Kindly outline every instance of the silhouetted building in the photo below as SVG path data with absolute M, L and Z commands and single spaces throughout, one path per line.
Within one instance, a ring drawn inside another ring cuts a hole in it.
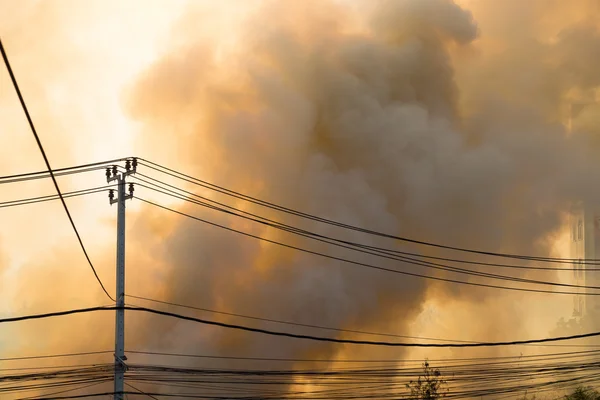
M 600 207 L 594 208 L 580 204 L 573 207 L 571 211 L 570 226 L 571 247 L 570 258 L 574 259 L 571 266 L 573 274 L 573 279 L 574 283 L 580 286 L 600 286 L 600 274 L 594 271 L 589 271 L 589 269 L 599 269 L 600 265 L 585 264 L 582 260 L 589 260 L 600 259 Z M 600 313 L 600 296 L 587 296 L 579 294 L 574 297 L 574 307 L 573 316 L 578 317 L 582 317 L 586 315 Z M 578 289 L 578 292 L 583 293 L 587 289 Z

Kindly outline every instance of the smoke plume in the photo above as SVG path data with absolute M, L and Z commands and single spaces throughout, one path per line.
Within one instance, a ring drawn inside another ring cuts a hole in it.
M 599 201 L 599 192 L 588 183 L 598 179 L 589 135 L 566 136 L 563 109 L 575 94 L 588 94 L 598 86 L 600 75 L 591 66 L 600 46 L 596 19 L 553 22 L 554 31 L 544 32 L 535 22 L 541 14 L 556 18 L 558 3 L 540 2 L 522 3 L 476 4 L 474 10 L 504 14 L 523 6 L 518 34 L 492 26 L 490 37 L 468 9 L 446 0 L 358 2 L 354 9 L 332 2 L 266 3 L 241 26 L 237 45 L 223 49 L 215 38 L 199 36 L 168 53 L 142 74 L 127 102 L 132 116 L 145 123 L 144 140 L 181 142 L 180 156 L 198 174 L 227 187 L 316 215 L 372 229 L 453 245 L 496 251 L 551 255 L 570 203 L 575 200 Z M 392 276 L 282 250 L 190 221 L 181 221 L 164 243 L 172 270 L 161 291 L 169 300 L 336 327 L 360 327 L 405 333 L 427 298 L 488 301 L 489 290 L 434 285 L 408 277 Z M 220 332 L 210 345 L 221 351 L 285 355 L 306 354 L 314 345 Z M 371 238 L 277 215 L 278 219 L 311 230 L 369 244 L 383 244 Z M 507 336 L 487 317 L 472 330 L 497 339 Z M 238 226 L 262 236 L 275 237 L 273 232 L 207 213 L 230 226 Z M 516 326 L 511 334 L 527 335 L 527 329 L 518 327 L 522 313 L 518 311 L 500 324 Z M 189 15 L 179 28 L 192 37 L 197 22 Z M 338 346 L 321 346 L 318 353 L 332 355 L 340 351 Z M 493 294 L 488 307 L 500 307 L 493 300 L 522 298 Z M 395 263 L 395 267 L 432 274 L 427 270 Z M 590 2 L 578 2 L 573 8 L 589 8 Z M 192 333 L 189 341 L 207 344 Z M 453 327 L 456 338 L 465 328 Z M 284 236 L 287 242 L 299 243 L 294 237 Z M 172 326 L 175 336 L 183 331 Z
M 545 256 L 557 255 L 556 242 L 563 239 L 566 212 L 573 201 L 599 203 L 597 145 L 599 106 L 587 105 L 573 120 L 571 136 L 565 128 L 570 102 L 593 102 L 600 86 L 600 73 L 595 66 L 600 57 L 600 13 L 595 0 L 553 1 L 454 2 L 446 0 L 361 1 L 244 2 L 243 12 L 217 16 L 229 39 L 221 39 L 203 8 L 193 4 L 174 27 L 169 48 L 131 82 L 123 103 L 129 117 L 142 125 L 135 149 L 156 161 L 243 193 L 332 220 L 392 234 L 455 246 Z M 286 249 L 145 206 L 128 216 L 128 293 L 205 308 L 332 327 L 472 340 L 501 340 L 545 335 L 558 318 L 555 309 L 571 311 L 569 297 L 523 294 L 447 284 L 377 271 Z M 135 317 L 128 327 L 128 346 L 143 349 L 243 356 L 324 358 L 406 356 L 406 352 L 324 344 L 241 333 L 151 317 Z M 179 210 L 268 239 L 363 262 L 415 273 L 471 281 L 467 276 L 449 274 L 335 248 L 195 206 L 178 205 Z M 238 200 L 203 192 L 229 204 L 311 231 L 369 245 L 457 256 L 451 253 L 413 247 L 264 209 Z M 281 330 L 293 328 L 254 320 L 246 325 Z M 558 274 L 531 272 L 526 277 L 559 281 Z M 240 323 L 240 319 L 210 314 L 210 318 Z M 295 333 L 320 333 L 312 329 L 294 327 Z M 507 275 L 526 276 L 511 270 L 493 271 Z M 430 319 L 424 317 L 432 308 L 438 309 Z M 111 344 L 109 335 L 97 342 Z M 81 338 L 81 348 L 92 338 Z M 358 337 L 339 332 L 337 337 Z

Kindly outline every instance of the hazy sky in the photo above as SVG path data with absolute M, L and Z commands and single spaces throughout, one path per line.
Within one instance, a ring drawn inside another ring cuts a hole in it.
M 595 106 L 588 107 L 577 122 L 581 135 L 567 140 L 563 128 L 566 105 L 573 100 L 594 99 L 600 86 L 598 63 L 600 9 L 596 0 L 558 1 L 432 0 L 295 2 L 134 0 L 74 0 L 20 1 L 0 0 L 0 35 L 53 168 L 126 156 L 140 156 L 233 188 L 320 215 L 399 234 L 491 250 L 566 256 L 565 206 L 575 198 L 596 201 L 600 196 L 588 183 L 598 177 L 597 162 L 591 157 L 600 114 Z M 266 316 L 317 318 L 338 326 L 472 340 L 489 340 L 546 335 L 558 318 L 572 313 L 571 299 L 451 288 L 426 282 L 397 282 L 356 272 L 307 260 L 201 227 L 134 202 L 128 204 L 128 291 L 199 305 Z M 0 210 L 0 303 L 6 316 L 107 303 L 82 255 L 60 204 L 56 202 Z M 113 316 L 89 316 L 0 327 L 0 349 L 7 354 L 28 354 L 111 348 Z M 44 165 L 4 68 L 0 68 L 0 176 L 44 169 Z M 67 201 L 104 284 L 113 292 L 115 212 L 103 194 Z M 133 317 L 130 344 L 174 348 L 174 342 L 197 349 L 253 351 L 246 339 L 225 338 L 171 322 L 146 339 L 143 333 L 157 321 Z M 54 193 L 51 181 L 1 186 L 0 201 Z M 58 180 L 64 192 L 104 184 L 102 171 Z M 288 353 L 352 354 L 355 349 L 308 349 L 304 344 Z M 219 217 L 224 222 L 270 238 L 275 233 Z M 96 338 L 64 331 L 67 322 L 86 331 L 103 328 Z M 191 208 L 146 192 L 145 196 L 187 210 Z M 273 305 L 268 296 L 279 296 L 281 304 Z M 256 349 L 266 350 L 267 344 L 257 340 Z M 563 276 L 541 276 L 559 281 Z

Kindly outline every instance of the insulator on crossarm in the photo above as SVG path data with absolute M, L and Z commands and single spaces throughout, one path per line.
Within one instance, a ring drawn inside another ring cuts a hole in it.
M 109 179 L 111 175 L 111 170 L 110 168 L 106 168 L 106 175 L 107 179 Z
M 109 189 L 109 200 L 111 200 L 111 202 L 114 198 L 114 191 L 113 189 Z
M 112 169 L 113 176 L 116 176 L 118 171 L 117 168 L 117 167 L 118 166 L 114 165 L 113 164 Z
M 138 163 L 137 158 L 133 158 L 132 161 L 132 166 L 134 171 L 136 171 L 136 170 Z
M 127 172 L 128 171 L 131 169 L 131 162 L 130 160 L 126 160 L 125 167 Z
M 129 183 L 129 191 L 130 195 L 133 195 L 134 191 L 134 185 L 133 183 Z

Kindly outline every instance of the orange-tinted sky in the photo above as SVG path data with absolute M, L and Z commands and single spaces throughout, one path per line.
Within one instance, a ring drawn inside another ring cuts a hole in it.
M 446 1 L 351 2 L 141 1 L 0 1 L 0 34 L 53 168 L 126 156 L 141 156 L 215 182 L 333 218 L 467 247 L 566 256 L 563 211 L 572 196 L 594 200 L 600 197 L 589 185 L 596 162 L 587 158 L 599 113 L 592 105 L 579 121 L 586 139 L 566 141 L 560 127 L 566 103 L 575 98 L 593 98 L 600 85 L 600 73 L 585 66 L 597 62 L 598 2 L 590 0 L 568 2 L 465 0 L 456 5 Z M 381 276 L 374 277 L 371 288 L 361 293 L 362 275 L 340 269 L 330 275 L 306 260 L 273 248 L 239 241 L 133 202 L 128 205 L 128 288 L 135 292 L 233 311 L 285 316 L 287 312 L 310 319 L 316 304 L 331 303 L 320 317 L 340 326 L 473 340 L 495 340 L 546 335 L 558 319 L 571 313 L 571 299 L 456 289 L 418 282 L 414 294 L 401 295 Z M 59 203 L 0 209 L 0 303 L 5 314 L 22 314 L 106 303 L 79 248 Z M 0 353 L 47 353 L 111 347 L 111 316 L 69 318 L 84 334 L 66 333 L 64 320 L 0 327 Z M 0 176 L 45 168 L 4 68 L 0 72 Z M 113 290 L 115 211 L 102 194 L 68 201 L 73 215 L 103 281 Z M 197 350 L 214 344 L 219 351 L 253 352 L 249 339 L 230 338 L 171 323 L 147 340 L 143 332 L 158 321 L 139 318 L 132 321 L 131 343 L 174 348 L 175 338 Z M 50 181 L 2 186 L 0 201 L 53 193 Z M 59 179 L 64 191 L 103 185 L 104 175 L 100 172 Z M 225 218 L 226 223 L 271 238 L 275 233 Z M 297 352 L 321 351 L 332 356 L 355 353 L 355 349 L 312 349 L 302 346 Z M 267 301 L 270 295 L 284 296 L 277 307 Z M 180 203 L 150 194 L 144 195 L 180 207 Z M 99 329 L 104 333 L 92 338 L 89 332 Z

